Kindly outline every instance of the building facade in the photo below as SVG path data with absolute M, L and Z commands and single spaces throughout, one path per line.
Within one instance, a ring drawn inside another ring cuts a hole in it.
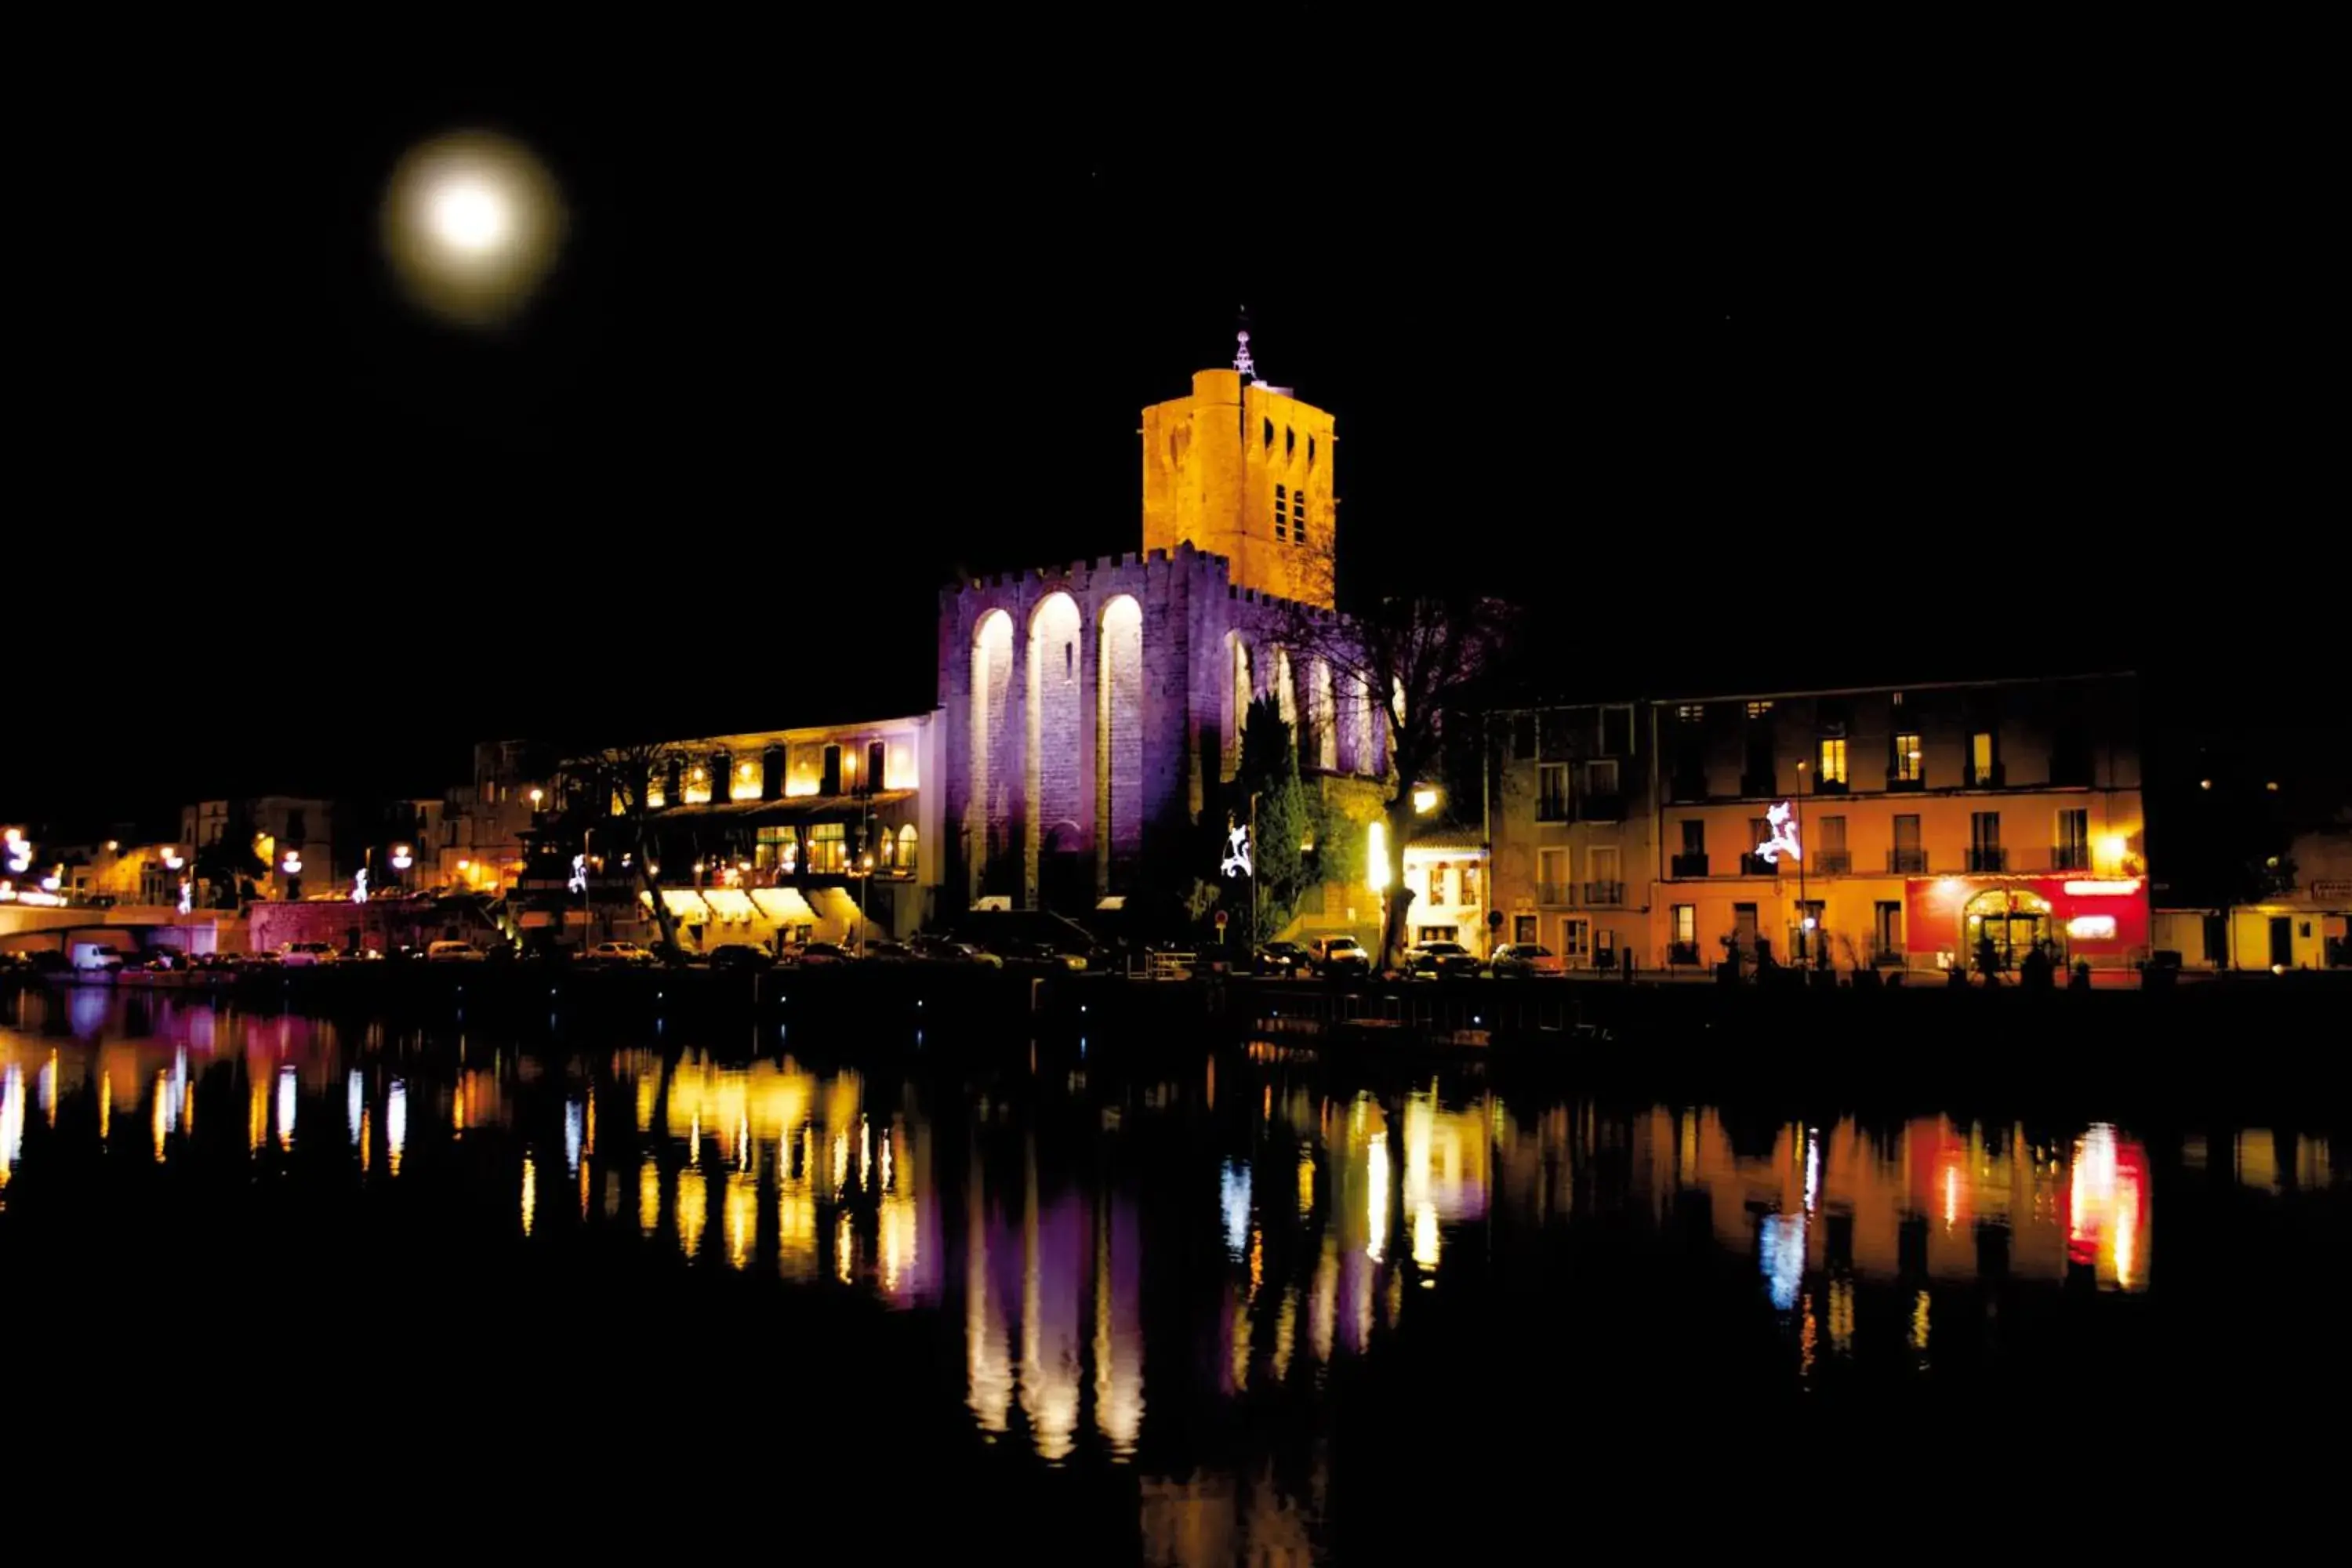
M 1304 618 L 1328 617 L 1334 443 L 1331 416 L 1251 376 L 1245 341 L 1234 370 L 1200 372 L 1192 395 L 1143 411 L 1143 550 L 967 582 L 941 593 L 939 633 L 948 898 L 956 910 L 1000 900 L 1013 907 L 1080 912 L 1139 885 L 1150 862 L 1181 881 L 1189 827 L 1207 817 L 1246 817 L 1246 801 L 1232 797 L 1242 726 L 1253 699 L 1272 696 L 1298 739 L 1302 764 L 1318 787 L 1385 775 L 1388 738 L 1379 705 L 1324 661 L 1285 646 Z
M 934 920 L 941 876 L 935 847 L 942 838 L 940 794 L 924 784 L 939 771 L 940 723 L 935 711 L 883 720 L 706 737 L 661 746 L 644 788 L 645 833 L 665 904 L 688 950 L 817 941 L 850 943 L 908 936 Z M 611 823 L 629 809 L 625 793 L 614 792 L 606 813 L 555 816 L 551 809 L 529 834 L 534 851 L 520 889 L 537 908 L 520 917 L 520 927 L 590 924 L 589 939 L 642 938 L 651 921 L 642 884 L 627 858 L 628 829 Z M 590 780 L 584 773 L 557 781 L 557 794 L 567 798 Z
M 1496 900 L 1507 939 L 1540 941 L 1576 967 L 1604 967 L 1631 952 L 1639 966 L 1707 970 L 1728 955 L 1832 967 L 1972 965 L 1985 948 L 2005 968 L 2042 942 L 2059 962 L 2120 967 L 2147 957 L 2150 936 L 2136 679 L 2126 674 L 2027 681 L 1709 696 L 1505 711 L 1489 716 L 1490 816 Z
M 1654 816 L 1643 706 L 1629 701 L 1497 711 L 1487 718 L 1489 824 L 1493 842 L 1495 907 L 1504 917 L 1498 934 L 1503 941 L 1540 943 L 1559 955 L 1568 968 L 1610 969 L 1630 952 L 1649 963 Z
M 2041 942 L 2061 962 L 2117 967 L 2146 958 L 2150 931 L 2135 679 L 2126 674 L 2046 680 L 1704 697 L 1653 701 L 1647 710 L 1655 814 L 1650 962 L 1709 966 L 1736 946 L 1744 957 L 1836 966 L 1973 964 L 1982 952 L 2007 968 Z

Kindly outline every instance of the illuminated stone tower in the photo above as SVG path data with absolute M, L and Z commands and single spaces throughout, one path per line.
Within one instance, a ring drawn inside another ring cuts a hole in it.
M 1233 584 L 1265 595 L 1328 608 L 1332 599 L 1334 423 L 1332 416 L 1256 379 L 1246 330 L 1240 332 L 1234 368 L 1196 372 L 1191 395 L 1148 407 L 1142 413 L 1143 545 L 1147 551 L 1171 551 L 1184 542 L 1230 561 Z

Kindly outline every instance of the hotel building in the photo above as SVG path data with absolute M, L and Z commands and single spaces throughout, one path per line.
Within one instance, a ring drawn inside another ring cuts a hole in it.
M 2061 963 L 2122 967 L 2147 956 L 2149 922 L 2135 678 L 2125 673 L 2042 680 L 1727 694 L 1497 714 L 1489 722 L 1496 903 L 1513 937 L 1528 931 L 1577 965 L 1632 942 L 1643 967 L 1711 967 L 1728 952 L 1838 968 L 1972 964 L 1983 942 L 2006 967 L 2045 941 Z

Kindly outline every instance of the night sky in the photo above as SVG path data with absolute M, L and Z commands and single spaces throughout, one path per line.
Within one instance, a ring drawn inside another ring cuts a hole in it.
M 470 740 L 520 733 L 755 728 L 930 703 L 935 591 L 950 575 L 1132 549 L 1139 541 L 1137 411 L 1230 358 L 1237 307 L 1249 307 L 1261 374 L 1337 414 L 1343 546 L 1356 579 L 1496 585 L 1538 605 L 1560 689 L 1612 693 L 2132 666 L 2237 682 L 2249 704 L 2288 708 L 2342 659 L 2341 484 L 2321 485 L 2344 355 L 2309 160 L 2281 141 L 2259 161 L 2200 131 L 2126 132 L 2088 108 L 2032 117 L 1987 110 L 1926 131 L 1731 100 L 1475 95 L 1459 110 L 1324 80 L 1305 99 L 1202 85 L 1164 97 L 1116 75 L 1085 96 L 803 60 L 772 77 L 619 67 L 250 82 L 121 80 L 42 142 L 29 195 L 61 216 L 47 242 L 15 246 L 16 500 L 1 595 L 15 626 L 15 711 L 0 748 L 0 816 L 170 820 L 181 799 L 244 790 L 432 792 L 463 774 Z M 550 286 L 520 324 L 494 337 L 427 324 L 390 287 L 373 217 L 393 160 L 418 138 L 467 125 L 499 128 L 539 150 L 566 193 L 573 227 Z

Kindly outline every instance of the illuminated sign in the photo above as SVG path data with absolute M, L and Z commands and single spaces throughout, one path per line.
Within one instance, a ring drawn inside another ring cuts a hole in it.
M 2137 879 L 2070 879 L 2063 884 L 2064 892 L 2072 896 L 2121 896 L 2137 893 L 2141 884 Z
M 2067 923 L 2066 930 L 2070 938 L 2080 940 L 2111 940 L 2116 936 L 2117 929 L 2116 918 L 2109 915 L 2085 915 L 2071 918 Z
M 1785 851 L 1791 859 L 1801 860 L 1801 851 L 1790 805 L 1786 801 L 1769 807 L 1766 819 L 1771 837 L 1758 844 L 1755 854 L 1767 864 L 1777 864 L 1779 856 Z
M 1225 877 L 1254 876 L 1248 826 L 1243 825 L 1230 829 L 1228 837 L 1228 846 L 1220 868 Z

